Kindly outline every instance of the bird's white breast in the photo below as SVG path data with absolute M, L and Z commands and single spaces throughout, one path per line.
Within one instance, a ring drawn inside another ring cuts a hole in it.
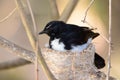
M 53 39 L 55 40 L 51 41 L 51 45 L 54 50 L 63 51 L 67 51 L 64 49 L 65 45 L 61 42 L 58 41 L 61 39 Z
M 61 39 L 53 39 L 55 40 L 51 41 L 51 45 L 54 50 L 62 51 L 66 51 L 65 48 L 65 47 L 64 43 L 58 41 Z M 76 45 L 78 46 L 71 45 L 72 47 L 71 51 L 74 52 L 81 52 L 85 49 L 86 49 L 89 44 L 91 43 L 92 39 L 93 38 L 89 38 L 87 42 L 88 43 L 86 43 L 82 45 Z

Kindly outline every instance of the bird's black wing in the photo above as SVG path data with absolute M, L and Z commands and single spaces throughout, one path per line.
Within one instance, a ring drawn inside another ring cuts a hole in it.
M 74 32 L 78 32 L 79 34 L 83 33 L 88 34 L 85 36 L 91 37 L 93 39 L 99 36 L 99 33 L 96 33 L 91 30 L 94 30 L 88 27 L 75 25 L 73 24 L 66 24 L 65 28 L 66 27 L 68 27 L 64 29 L 66 29 L 66 31 Z
M 95 33 L 93 31 L 87 28 L 87 27 L 83 28 L 82 27 L 76 27 L 76 26 L 71 27 L 69 26 L 67 29 L 69 29 L 61 33 L 59 36 L 61 38 L 61 41 L 64 41 L 65 43 L 68 43 L 68 44 L 73 44 L 73 45 L 81 45 L 87 42 L 89 38 L 91 38 L 93 39 L 99 35 L 99 33 Z M 88 29 L 87 31 L 86 29 Z M 86 29 L 85 29 L 86 28 Z
M 71 32 L 73 31 L 67 31 L 63 33 L 60 34 L 62 35 L 59 35 L 60 39 L 60 42 L 62 42 L 66 45 L 65 48 L 69 50 L 71 49 L 71 45 L 81 45 L 87 42 L 89 40 L 86 38 L 86 34 L 79 31 L 80 32 L 77 31 L 73 32 L 75 31 Z

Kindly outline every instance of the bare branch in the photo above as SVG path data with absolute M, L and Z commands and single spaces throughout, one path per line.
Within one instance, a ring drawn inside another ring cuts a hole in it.
M 3 62 L 0 63 L 0 70 L 8 69 L 17 67 L 22 66 L 28 64 L 32 63 L 31 62 L 21 58 L 19 58 L 14 60 Z
M 110 73 L 111 63 L 111 59 L 112 45 L 112 37 L 111 39 L 112 33 L 112 0 L 109 0 L 109 43 L 108 56 L 108 61 L 107 72 L 107 76 L 106 80 L 109 80 Z
M 96 29 L 97 29 L 97 32 L 101 34 L 99 35 L 108 43 L 110 43 L 108 39 L 101 33 L 103 32 L 101 32 L 96 28 L 89 23 L 89 22 L 85 20 L 84 23 L 85 23 L 91 27 L 91 28 Z
M 27 3 L 28 7 L 31 17 L 33 25 L 34 31 L 33 29 L 33 33 L 35 37 L 34 42 L 35 40 L 35 44 L 33 45 L 32 46 L 34 50 L 35 54 L 36 53 L 35 66 L 35 73 L 36 79 L 34 80 L 39 80 L 39 74 L 38 61 L 39 52 L 38 51 L 39 48 L 38 43 L 39 45 L 38 37 L 38 33 L 37 28 L 34 17 L 33 12 L 31 8 L 31 6 L 29 0 L 27 0 Z M 40 53 L 41 55 L 41 50 Z M 31 25 L 30 27 L 32 27 Z M 28 34 L 29 34 L 29 33 L 28 32 Z M 35 46 L 35 47 L 34 48 L 34 46 Z
M 82 22 L 85 23 L 88 11 L 93 4 L 95 0 L 91 0 L 90 4 L 88 6 L 85 11 L 84 20 L 83 18 Z
M 35 55 L 34 52 L 27 50 L 11 42 L 0 36 L 0 46 L 5 49 L 12 53 L 13 53 L 25 59 L 34 63 L 35 59 Z
M 56 0 L 49 0 L 51 6 L 52 14 L 52 18 L 56 20 L 59 18 L 59 13 L 58 8 L 56 2 Z
M 64 10 L 61 15 L 59 20 L 66 22 L 69 18 L 75 7 L 79 0 L 70 0 L 66 6 Z
M 39 45 L 38 48 L 39 46 L 38 50 L 36 50 L 37 48 L 36 47 L 36 43 L 37 39 L 33 33 L 32 28 L 33 24 L 30 24 L 30 21 L 32 23 L 31 19 L 32 20 L 31 18 L 30 20 L 30 16 L 27 16 L 27 12 L 26 11 L 28 10 L 25 10 L 22 0 L 16 0 L 16 4 L 18 8 L 20 15 L 22 21 L 27 34 L 31 44 L 34 50 L 39 51 L 37 52 L 39 53 L 37 57 L 38 57 L 39 61 L 40 64 L 44 72 L 47 76 L 49 80 L 57 80 L 55 78 L 50 71 L 41 53 Z

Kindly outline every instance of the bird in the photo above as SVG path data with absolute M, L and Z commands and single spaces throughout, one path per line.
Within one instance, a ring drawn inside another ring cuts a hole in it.
M 44 29 L 40 32 L 39 31 L 39 35 L 43 34 L 47 34 L 50 37 L 49 42 L 49 48 L 54 49 L 52 50 L 64 51 L 62 52 L 69 50 L 73 52 L 81 52 L 90 44 L 93 39 L 100 35 L 101 34 L 93 32 L 93 29 L 88 27 L 75 25 L 73 24 L 68 24 L 62 21 L 52 21 L 48 22 Z M 95 52 L 94 59 L 94 65 L 99 69 L 103 68 L 104 66 L 105 68 L 105 60 L 99 55 L 97 55 L 99 54 Z

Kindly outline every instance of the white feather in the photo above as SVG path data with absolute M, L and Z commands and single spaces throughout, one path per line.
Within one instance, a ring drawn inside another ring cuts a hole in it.
M 58 41 L 61 39 L 53 39 L 55 40 L 51 41 L 52 48 L 55 50 L 62 51 L 67 51 L 64 49 L 65 45 L 61 42 Z
M 85 49 L 86 49 L 89 44 L 91 43 L 92 39 L 93 38 L 89 38 L 87 42 L 88 43 L 86 43 L 82 45 L 76 46 L 72 46 L 72 50 L 70 51 L 75 52 L 81 52 Z
M 62 51 L 67 51 L 63 48 L 65 48 L 65 45 L 61 42 L 58 41 L 61 39 L 53 39 L 55 40 L 51 41 L 52 48 L 55 50 Z M 93 38 L 89 38 L 87 42 L 88 43 L 86 43 L 82 45 L 76 46 L 72 45 L 72 47 L 71 51 L 74 52 L 82 52 L 85 48 L 86 50 L 87 46 L 91 43 L 92 39 Z

